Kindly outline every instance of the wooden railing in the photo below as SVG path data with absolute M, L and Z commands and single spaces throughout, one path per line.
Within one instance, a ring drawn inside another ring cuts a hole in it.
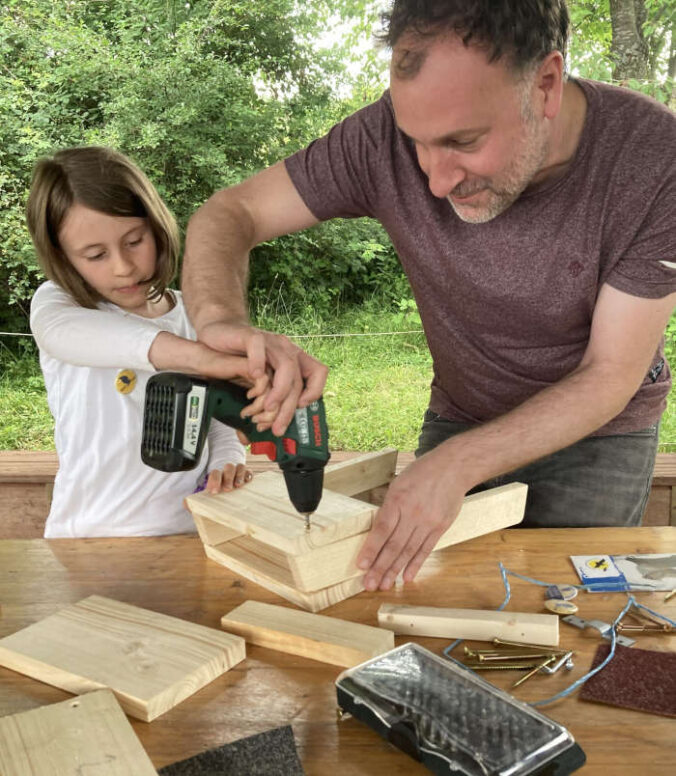
M 54 480 L 58 467 L 58 460 L 54 451 L 0 451 L 0 538 L 37 538 L 42 536 L 46 517 L 49 511 Z M 657 455 L 651 492 L 643 523 L 645 525 L 676 525 L 676 453 L 661 453 Z M 276 468 L 276 464 L 261 456 L 249 456 L 247 463 L 255 473 Z M 400 452 L 398 458 L 397 473 L 413 460 L 413 452 Z M 332 461 L 341 461 L 360 454 L 359 452 L 340 451 L 332 453 Z

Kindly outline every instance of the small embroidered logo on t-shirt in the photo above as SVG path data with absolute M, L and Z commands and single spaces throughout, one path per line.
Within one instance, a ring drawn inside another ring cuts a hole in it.
M 568 266 L 568 271 L 572 277 L 576 277 L 580 275 L 584 268 L 582 264 L 578 261 L 572 261 Z
M 134 371 L 130 369 L 122 369 L 117 375 L 115 381 L 115 386 L 117 391 L 122 394 L 127 394 L 132 392 L 136 385 L 136 375 Z

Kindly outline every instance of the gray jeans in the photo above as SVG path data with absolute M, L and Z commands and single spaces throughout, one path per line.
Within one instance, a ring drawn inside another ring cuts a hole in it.
M 639 431 L 600 437 L 587 437 L 570 446 L 509 473 L 488 480 L 471 491 L 475 492 L 512 482 L 525 482 L 529 487 L 525 516 L 521 527 L 555 527 L 634 526 L 640 525 L 649 495 L 658 441 L 658 424 Z M 447 439 L 470 429 L 469 425 L 447 420 L 428 409 L 425 414 L 416 454 L 418 458 Z

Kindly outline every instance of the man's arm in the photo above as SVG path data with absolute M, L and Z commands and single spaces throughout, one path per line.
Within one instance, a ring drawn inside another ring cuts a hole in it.
M 366 570 L 365 587 L 371 590 L 389 588 L 400 571 L 404 570 L 404 581 L 412 580 L 442 534 L 455 519 L 467 490 L 488 479 L 510 471 L 565 447 L 592 433 L 621 412 L 644 380 L 676 301 L 676 293 L 662 299 L 648 299 L 631 296 L 606 284 L 601 289 L 593 317 L 589 343 L 579 367 L 562 380 L 537 394 L 504 416 L 448 440 L 410 465 L 393 483 L 358 559 L 359 566 Z
M 297 406 L 303 406 L 321 395 L 328 369 L 283 336 L 257 330 L 249 325 L 247 303 L 249 251 L 259 243 L 315 225 L 318 221 L 306 206 L 290 179 L 284 164 L 280 162 L 236 186 L 215 193 L 192 217 L 188 226 L 182 278 L 182 289 L 185 303 L 199 340 L 217 350 L 246 355 L 249 363 L 249 373 L 255 377 L 263 375 L 268 366 L 274 370 L 273 385 L 265 404 L 266 410 L 278 413 L 271 429 L 280 435 L 289 423 Z

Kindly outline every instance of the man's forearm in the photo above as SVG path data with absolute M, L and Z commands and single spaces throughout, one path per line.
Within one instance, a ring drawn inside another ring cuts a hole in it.
M 556 384 L 540 392 L 507 414 L 444 442 L 439 451 L 446 457 L 448 465 L 467 490 L 491 478 L 511 471 L 568 446 L 594 432 L 622 411 L 639 386 L 628 385 L 626 380 L 602 368 L 587 366 L 576 371 Z
M 201 330 L 206 324 L 216 321 L 245 324 L 248 320 L 247 294 L 249 254 L 253 241 L 253 227 L 246 209 L 229 202 L 226 192 L 217 192 L 192 217 L 188 225 L 182 276 L 182 289 L 188 314 L 199 336 Z

